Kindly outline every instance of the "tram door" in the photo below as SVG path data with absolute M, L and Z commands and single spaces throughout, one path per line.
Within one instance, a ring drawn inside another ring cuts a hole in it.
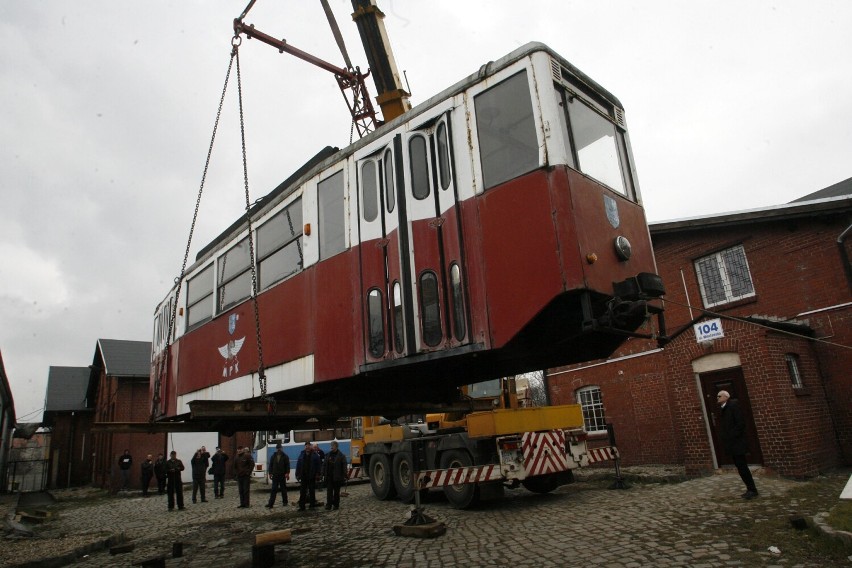
M 404 185 L 398 194 L 404 193 L 405 207 L 399 207 L 399 217 L 401 242 L 407 241 L 407 251 L 403 248 L 403 283 L 408 289 L 402 289 L 402 299 L 405 311 L 413 316 L 409 353 L 435 351 L 469 342 L 469 322 L 466 297 L 466 276 L 462 254 L 460 223 L 453 168 L 449 114 L 441 114 L 422 125 L 401 135 L 397 142 L 402 160 Z

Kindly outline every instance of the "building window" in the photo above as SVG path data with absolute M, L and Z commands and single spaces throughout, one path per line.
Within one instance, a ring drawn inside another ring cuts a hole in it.
M 606 423 L 600 387 L 594 386 L 587 386 L 576 391 L 577 402 L 581 405 L 584 419 L 585 430 L 590 433 L 595 432 L 606 431 Z
M 785 358 L 791 382 L 793 388 L 803 388 L 803 383 L 799 367 L 799 358 L 797 354 L 787 353 Z
M 754 289 L 744 248 L 740 245 L 698 259 L 695 263 L 701 293 L 705 308 L 710 307 L 754 296 Z

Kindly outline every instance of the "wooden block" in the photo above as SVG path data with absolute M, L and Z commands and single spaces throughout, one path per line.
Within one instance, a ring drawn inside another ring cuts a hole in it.
M 291 542 L 291 529 L 284 529 L 282 530 L 273 531 L 255 535 L 255 545 L 257 546 L 283 544 Z
M 121 544 L 114 546 L 110 547 L 110 554 L 113 555 L 127 553 L 131 552 L 136 546 L 132 543 L 124 543 L 126 544 Z
M 139 566 L 145 568 L 165 568 L 165 556 L 158 556 L 139 561 L 134 563 L 133 566 Z
M 442 535 L 446 533 L 446 525 L 442 522 L 436 522 L 420 525 L 397 525 L 393 527 L 394 533 L 398 536 L 405 536 L 419 538 L 434 538 Z

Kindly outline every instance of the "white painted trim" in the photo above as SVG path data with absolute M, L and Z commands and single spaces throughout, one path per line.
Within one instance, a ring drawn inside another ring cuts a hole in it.
M 197 400 L 240 400 L 249 399 L 260 395 L 257 373 L 251 373 L 202 389 L 177 397 L 177 415 L 190 413 L 189 402 Z M 314 370 L 314 354 L 305 357 L 266 369 L 267 391 L 270 394 L 313 384 Z

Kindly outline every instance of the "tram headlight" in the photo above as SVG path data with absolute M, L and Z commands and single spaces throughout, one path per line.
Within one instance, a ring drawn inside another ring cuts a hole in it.
M 614 245 L 616 253 L 620 259 L 625 261 L 630 259 L 632 255 L 632 247 L 629 241 L 626 237 L 622 236 L 617 236 L 614 241 Z

